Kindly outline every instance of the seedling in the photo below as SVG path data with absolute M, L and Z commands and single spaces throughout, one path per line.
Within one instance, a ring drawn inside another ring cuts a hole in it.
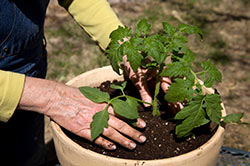
M 193 130 L 210 122 L 214 122 L 219 125 L 223 123 L 235 122 L 239 122 L 243 115 L 242 113 L 238 114 L 232 114 L 222 117 L 222 106 L 221 97 L 218 93 L 208 94 L 203 91 L 203 87 L 211 88 L 215 82 L 221 82 L 222 76 L 220 72 L 209 60 L 201 63 L 202 71 L 194 71 L 193 67 L 193 63 L 195 59 L 195 55 L 187 46 L 187 35 L 195 34 L 202 39 L 202 34 L 201 30 L 194 26 L 183 24 L 176 27 L 166 22 L 162 22 L 163 32 L 151 34 L 151 25 L 144 19 L 138 23 L 134 33 L 131 28 L 118 26 L 120 27 L 110 34 L 111 41 L 109 47 L 106 52 L 114 71 L 121 75 L 120 70 L 122 68 L 123 58 L 125 55 L 133 71 L 136 72 L 139 67 L 151 70 L 157 70 L 155 89 L 152 103 L 146 103 L 151 105 L 153 110 L 152 112 L 154 116 L 159 116 L 160 112 L 157 103 L 157 99 L 160 89 L 160 83 L 161 77 L 171 77 L 172 83 L 165 96 L 165 101 L 172 103 L 180 102 L 181 103 L 185 102 L 185 107 L 175 115 L 174 119 L 179 121 L 175 131 L 176 137 L 186 137 L 191 135 Z M 138 102 L 145 103 L 141 100 L 127 95 L 123 91 L 126 86 L 126 81 L 121 85 L 111 85 L 115 89 L 120 89 L 123 95 L 111 99 L 108 93 L 99 91 L 97 88 L 83 87 L 79 88 L 84 96 L 97 103 L 107 103 L 106 108 L 102 111 L 98 112 L 93 116 L 93 120 L 91 124 L 91 135 L 92 141 L 103 132 L 103 129 L 108 127 L 108 113 L 107 108 L 111 105 L 116 113 L 130 120 L 136 120 L 138 117 L 138 112 L 137 110 Z M 165 63 L 167 57 L 171 57 L 171 63 Z

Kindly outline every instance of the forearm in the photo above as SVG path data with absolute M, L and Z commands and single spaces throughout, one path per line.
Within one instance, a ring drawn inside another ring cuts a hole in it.
M 54 82 L 49 80 L 36 78 L 26 76 L 25 81 L 23 92 L 19 103 L 18 108 L 23 110 L 32 111 L 38 112 L 44 114 L 48 111 L 49 107 L 48 105 L 51 97 L 55 90 L 56 84 L 58 84 Z

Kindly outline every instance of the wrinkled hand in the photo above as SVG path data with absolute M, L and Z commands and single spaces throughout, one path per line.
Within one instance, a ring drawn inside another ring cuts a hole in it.
M 20 102 L 19 107 L 28 110 L 36 111 L 44 114 L 48 116 L 61 126 L 74 133 L 91 141 L 90 123 L 92 122 L 92 118 L 95 113 L 104 109 L 106 104 L 97 104 L 88 99 L 84 97 L 78 89 L 73 87 L 51 81 L 27 77 L 24 90 L 23 95 Z M 146 138 L 142 133 L 129 126 L 128 124 L 117 118 L 114 115 L 113 109 L 111 107 L 108 109 L 109 113 L 109 122 L 108 120 L 109 127 L 104 129 L 103 135 L 113 141 L 116 142 L 129 149 L 134 149 L 136 146 L 135 142 L 122 135 L 123 134 L 138 142 L 144 142 Z M 107 149 L 112 150 L 116 148 L 115 144 L 109 141 L 100 135 L 95 141 L 95 143 Z M 141 128 L 145 127 L 145 123 L 142 119 L 138 119 L 137 123 L 137 127 Z

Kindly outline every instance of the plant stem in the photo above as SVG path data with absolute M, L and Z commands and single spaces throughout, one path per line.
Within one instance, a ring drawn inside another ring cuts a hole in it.
M 195 78 L 195 85 L 198 81 L 199 83 L 199 80 L 196 73 L 192 71 L 194 70 L 190 69 L 190 71 Z
M 157 82 L 156 83 L 154 96 L 153 103 L 153 116 L 159 116 L 160 114 L 158 107 L 157 101 L 157 97 L 160 89 L 160 79 L 159 78 L 161 77 L 157 77 Z
M 160 116 L 160 113 L 158 108 L 157 97 L 159 93 L 160 89 L 161 80 L 160 73 L 162 72 L 164 65 L 165 64 L 160 64 L 159 74 L 157 75 L 155 89 L 153 101 L 153 116 Z
M 200 72 L 195 73 L 195 75 L 199 75 L 204 73 L 204 71 L 200 71 Z
M 147 104 L 152 105 L 152 103 L 146 102 L 131 96 L 128 96 L 124 94 L 123 95 L 117 96 L 111 99 L 108 103 L 108 105 L 111 104 L 112 101 L 116 99 L 123 98 L 123 97 L 132 99 L 138 102 Z
M 124 97 L 126 97 L 137 101 L 138 102 L 151 105 L 152 106 L 154 104 L 147 102 L 146 102 L 131 96 L 125 96 L 127 95 L 123 96 Z

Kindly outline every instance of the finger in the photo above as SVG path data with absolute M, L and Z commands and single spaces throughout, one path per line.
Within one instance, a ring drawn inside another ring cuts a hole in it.
M 150 94 L 146 88 L 145 90 L 145 87 L 139 91 L 142 99 L 144 102 L 148 102 L 147 103 L 143 103 L 143 104 L 145 107 L 149 107 L 152 105 L 148 104 L 148 103 L 152 103 L 152 98 Z
M 141 128 L 145 128 L 146 126 L 146 124 L 144 120 L 140 118 L 138 118 L 136 123 L 136 127 Z M 109 105 L 108 110 L 109 114 L 114 115 L 115 115 L 114 111 L 111 105 L 110 107 Z
M 100 136 L 99 137 L 98 136 L 94 142 L 96 144 L 106 149 L 111 150 L 115 150 L 116 149 L 116 145 L 113 143 Z
M 131 150 L 135 148 L 136 146 L 135 142 L 132 141 L 127 138 L 121 134 L 116 130 L 113 128 L 109 126 L 108 128 L 105 128 L 102 134 L 108 138 L 118 143 L 122 146 L 127 148 Z
M 145 128 L 146 126 L 146 124 L 144 120 L 140 118 L 138 118 L 137 121 L 136 126 L 140 128 Z
M 140 68 L 138 68 L 136 73 L 133 71 L 128 61 L 126 56 L 123 56 L 123 61 L 125 65 L 125 73 L 128 77 L 135 85 L 138 90 L 143 101 L 150 103 L 152 103 L 152 98 L 148 89 L 147 84 L 147 77 L 145 76 L 146 72 L 147 71 Z M 148 107 L 151 105 L 144 103 L 145 108 L 146 107 Z
M 184 107 L 182 103 L 178 102 L 176 103 L 178 106 L 179 111 L 183 109 Z
M 109 104 L 108 109 L 109 114 L 114 115 L 115 115 L 113 107 L 110 105 Z
M 147 85 L 147 81 L 143 78 L 141 80 L 136 83 L 135 84 L 135 85 L 137 88 L 143 101 L 145 102 L 152 103 L 152 98 L 149 90 Z M 150 104 L 143 103 L 145 107 L 150 107 Z
M 114 150 L 116 149 L 116 145 L 115 144 L 100 136 L 98 137 L 94 140 L 94 143 L 106 149 L 110 150 Z M 76 134 L 90 141 L 92 141 L 91 138 L 91 131 L 88 129 L 84 129 L 86 130 L 82 130 L 77 133 Z
M 168 103 L 169 109 L 170 107 L 170 112 L 173 114 L 175 114 L 182 110 L 184 107 L 182 103 L 178 102 L 176 103 Z
M 141 143 L 145 142 L 146 141 L 146 137 L 140 132 L 136 130 L 130 126 L 126 123 L 115 117 L 111 115 L 110 116 L 109 120 L 108 122 L 110 127 L 114 128 L 115 129 L 121 133 L 122 133 L 135 140 Z
M 172 83 L 170 78 L 168 77 L 162 77 L 161 80 L 161 86 L 162 90 L 166 93 L 168 90 L 171 84 Z

